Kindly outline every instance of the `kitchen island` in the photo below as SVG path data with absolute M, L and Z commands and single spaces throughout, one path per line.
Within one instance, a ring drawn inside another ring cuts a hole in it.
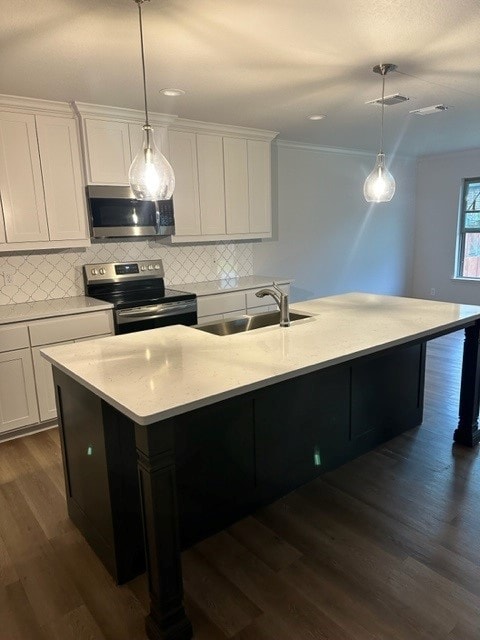
M 469 447 L 478 444 L 480 307 L 367 294 L 348 294 L 293 304 L 292 310 L 312 315 L 285 329 L 276 326 L 231 336 L 216 336 L 188 327 L 175 326 L 46 350 L 44 354 L 54 367 L 62 438 L 69 514 L 119 583 L 142 571 L 144 547 L 152 602 L 146 630 L 150 638 L 188 639 L 193 634 L 182 604 L 181 549 L 330 469 L 422 421 L 426 341 L 444 334 L 465 328 L 465 339 L 459 418 L 454 440 Z M 145 547 L 141 533 L 143 519 Z

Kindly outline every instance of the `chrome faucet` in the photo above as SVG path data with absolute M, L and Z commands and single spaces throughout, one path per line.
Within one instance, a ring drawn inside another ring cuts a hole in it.
M 268 288 L 262 289 L 255 293 L 257 297 L 262 298 L 268 295 L 272 296 L 276 302 L 279 308 L 280 312 L 280 327 L 286 327 L 290 326 L 289 308 L 288 295 L 283 292 L 274 281 L 272 289 Z

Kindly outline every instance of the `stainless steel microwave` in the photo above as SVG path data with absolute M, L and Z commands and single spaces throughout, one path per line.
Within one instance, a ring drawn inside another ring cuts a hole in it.
M 173 199 L 161 201 L 142 201 L 135 199 L 129 187 L 103 186 L 87 186 L 87 192 L 90 214 L 91 233 L 93 238 L 139 237 L 166 236 L 174 234 L 175 230 L 174 223 Z

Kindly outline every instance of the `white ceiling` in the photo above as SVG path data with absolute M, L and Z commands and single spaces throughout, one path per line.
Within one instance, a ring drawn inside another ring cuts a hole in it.
M 329 146 L 376 151 L 379 144 L 380 107 L 363 104 L 381 95 L 381 78 L 371 72 L 372 66 L 385 61 L 397 64 L 399 72 L 387 76 L 386 94 L 401 93 L 410 97 L 409 102 L 386 108 L 386 152 L 418 155 L 480 146 L 480 3 L 476 0 L 193 0 L 152 0 L 143 5 L 150 109 L 193 119 L 278 130 L 283 139 Z M 131 0 L 0 0 L 0 93 L 69 101 L 74 100 L 141 109 L 142 97 L 137 9 Z M 453 107 L 447 111 L 426 117 L 408 115 L 408 110 L 439 103 Z M 157 92 L 162 87 L 180 87 L 188 93 L 180 98 L 166 98 Z M 325 121 L 311 122 L 306 117 L 314 112 L 327 114 Z

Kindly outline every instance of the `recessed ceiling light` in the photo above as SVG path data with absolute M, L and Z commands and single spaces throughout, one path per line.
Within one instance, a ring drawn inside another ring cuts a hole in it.
M 318 121 L 326 118 L 326 115 L 320 114 L 316 114 L 308 116 L 308 119 L 312 121 Z
M 164 94 L 165 96 L 174 97 L 185 95 L 186 92 L 184 90 L 172 88 L 165 88 L 160 90 L 160 93 Z

